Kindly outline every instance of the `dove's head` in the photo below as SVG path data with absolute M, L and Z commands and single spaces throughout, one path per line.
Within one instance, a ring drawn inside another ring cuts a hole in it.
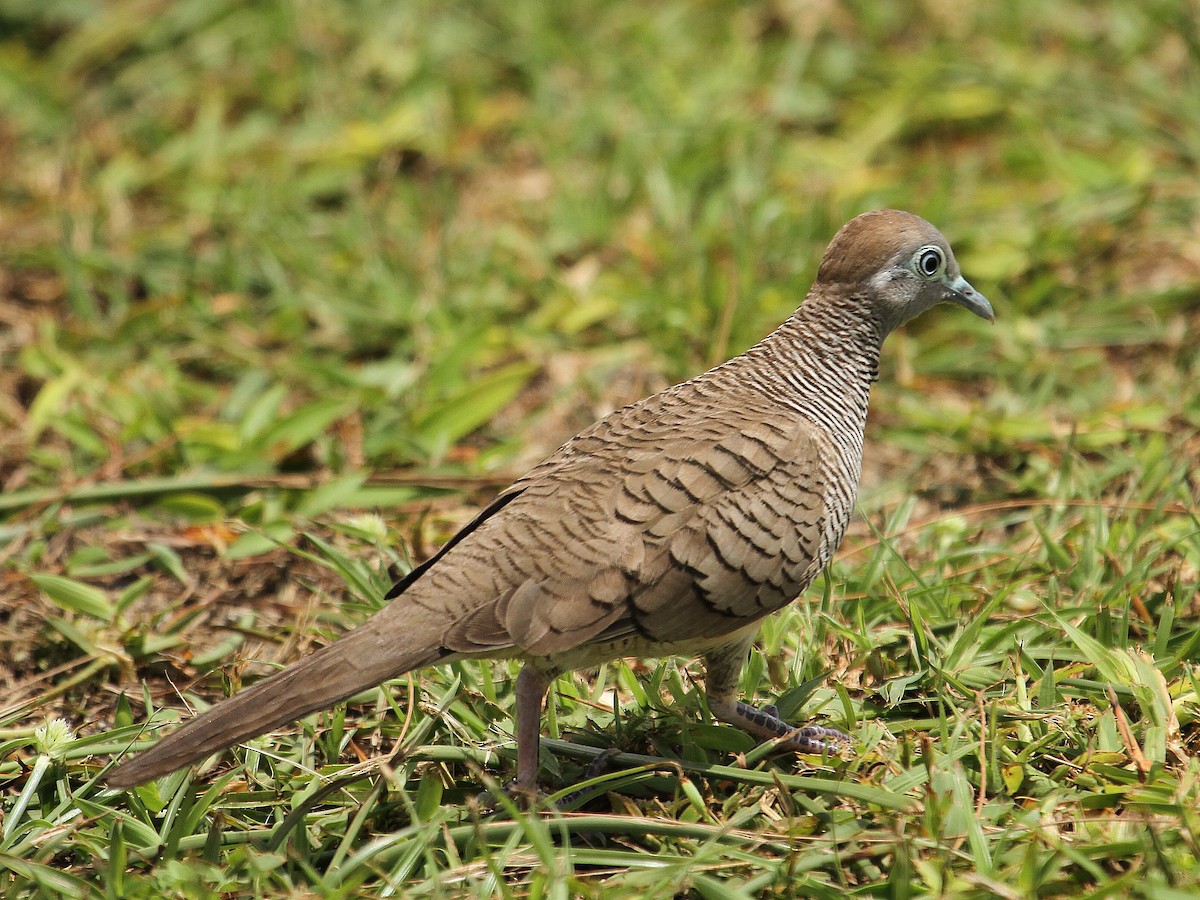
M 882 210 L 859 215 L 843 226 L 830 243 L 819 268 L 814 288 L 819 293 L 847 295 L 871 306 L 871 311 L 883 325 L 885 333 L 914 318 L 939 302 L 952 302 L 990 321 L 994 320 L 994 312 L 989 302 L 966 281 L 947 241 L 937 228 L 918 216 L 899 210 Z

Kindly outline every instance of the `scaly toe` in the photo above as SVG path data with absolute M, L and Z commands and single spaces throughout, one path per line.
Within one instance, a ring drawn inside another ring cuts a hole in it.
M 604 750 L 591 761 L 585 770 L 581 779 L 583 781 L 591 780 L 607 773 L 609 769 L 609 762 L 622 751 L 615 747 L 609 747 Z
M 805 726 L 795 730 L 780 742 L 780 746 L 789 748 L 797 752 L 821 754 L 833 753 L 840 749 L 841 745 L 849 744 L 851 740 L 850 736 L 839 730 L 823 726 Z
M 621 752 L 617 747 L 609 747 L 593 758 L 580 778 L 580 783 L 586 783 L 608 773 L 610 760 Z M 598 792 L 595 787 L 577 789 L 565 795 L 558 800 L 556 805 L 560 807 L 570 806 L 586 796 L 590 796 Z
M 521 785 L 514 779 L 501 786 L 502 794 L 514 803 L 521 809 L 530 809 L 536 806 L 546 794 L 538 787 L 531 788 Z M 503 806 L 495 791 L 490 789 L 482 792 L 474 797 L 474 802 L 478 804 L 481 809 L 487 812 L 493 812 Z

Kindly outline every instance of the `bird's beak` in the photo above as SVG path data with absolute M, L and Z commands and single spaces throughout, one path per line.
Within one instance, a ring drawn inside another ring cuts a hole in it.
M 995 322 L 995 313 L 989 301 L 977 291 L 960 275 L 956 280 L 948 284 L 950 291 L 947 300 L 961 306 L 978 316 L 991 322 Z

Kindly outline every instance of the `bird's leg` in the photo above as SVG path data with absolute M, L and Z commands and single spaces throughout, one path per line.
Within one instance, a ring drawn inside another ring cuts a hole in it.
M 527 663 L 522 668 L 516 682 L 516 712 L 518 761 L 515 788 L 532 796 L 536 791 L 540 757 L 540 731 L 543 701 L 548 688 L 556 673 L 542 671 Z
M 822 726 L 795 727 L 780 718 L 774 706 L 759 709 L 737 699 L 739 677 L 753 639 L 749 637 L 736 643 L 715 648 L 705 655 L 707 703 L 712 714 L 719 720 L 736 726 L 756 736 L 769 739 L 783 738 L 779 746 L 803 753 L 825 753 L 833 751 L 839 743 L 851 741 L 849 736 L 838 730 Z
M 550 684 L 560 673 L 554 670 L 544 671 L 527 664 L 522 667 L 516 683 L 516 710 L 518 757 L 517 777 L 506 789 L 525 803 L 537 798 L 537 776 L 540 766 L 540 731 L 543 700 Z M 606 773 L 609 761 L 618 751 L 611 747 L 593 759 L 581 780 L 587 781 Z M 576 801 L 583 792 L 576 791 L 567 795 L 559 801 L 565 807 Z

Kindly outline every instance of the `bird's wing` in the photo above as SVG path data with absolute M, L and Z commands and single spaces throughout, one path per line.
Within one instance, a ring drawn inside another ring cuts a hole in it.
M 821 552 L 826 472 L 821 460 L 829 451 L 823 431 L 760 393 L 710 398 L 708 404 L 668 391 L 612 415 L 575 438 L 507 491 L 414 580 L 396 598 L 443 614 L 447 625 L 442 647 L 461 653 L 488 653 L 516 649 L 528 655 L 554 655 L 587 643 L 634 638 L 671 643 L 725 635 L 788 603 L 811 579 Z

